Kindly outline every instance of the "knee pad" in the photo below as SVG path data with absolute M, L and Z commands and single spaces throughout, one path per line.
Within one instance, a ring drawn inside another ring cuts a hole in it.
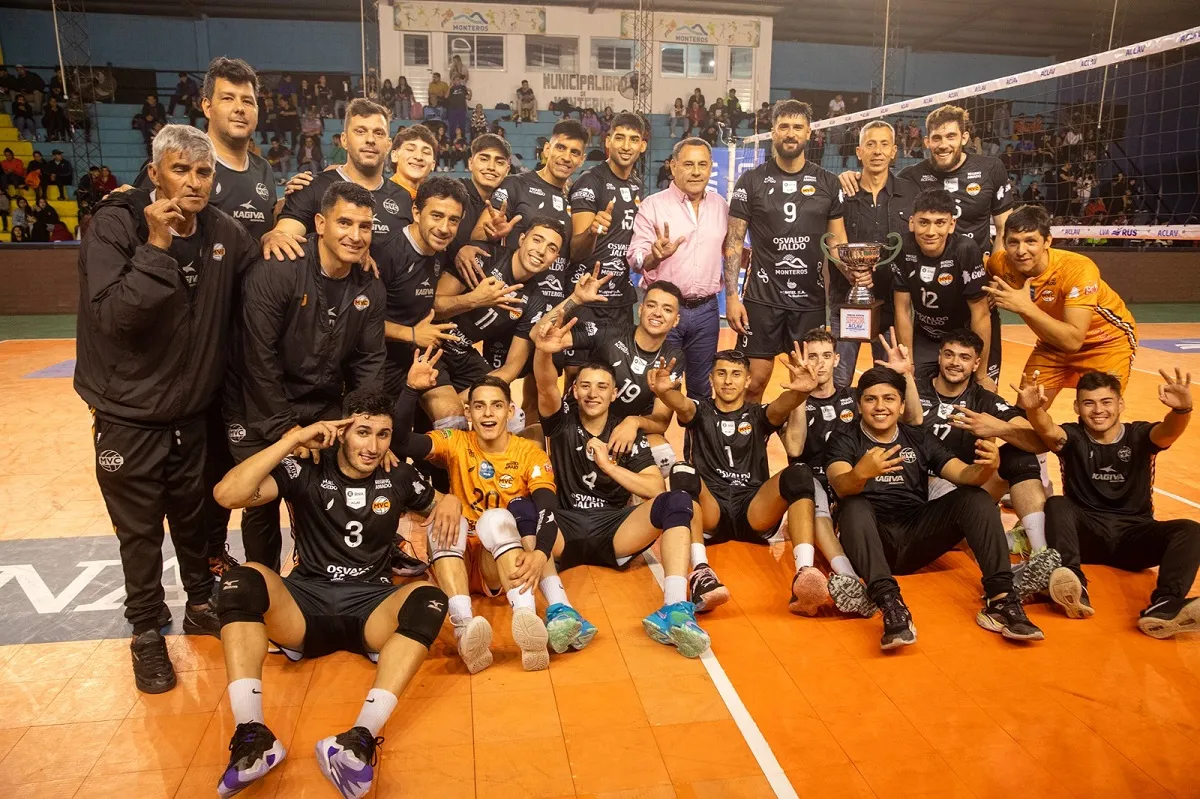
M 813 485 L 814 479 L 810 466 L 799 462 L 790 464 L 780 473 L 778 485 L 781 497 L 786 501 L 789 506 L 802 499 L 814 500 L 814 492 Z
M 465 416 L 452 416 L 439 419 L 432 424 L 435 431 L 455 429 L 462 430 L 468 430 L 468 424 Z
M 244 565 L 232 568 L 223 575 L 217 602 L 217 611 L 221 626 L 235 622 L 248 622 L 263 623 L 265 614 L 270 606 L 270 597 L 263 575 L 253 568 Z
M 653 458 L 660 471 L 665 479 L 669 477 L 673 468 L 676 464 L 677 460 L 675 452 L 671 444 L 665 442 L 652 446 L 650 450 Z
M 1004 444 L 999 449 L 1000 461 L 998 471 L 999 476 L 1011 486 L 1030 480 L 1041 481 L 1041 470 L 1037 455 L 1025 452 L 1010 444 Z
M 832 519 L 829 498 L 824 486 L 814 477 L 813 484 L 813 490 L 814 512 L 815 518 L 821 518 Z
M 694 514 L 693 498 L 686 492 L 678 489 L 674 489 L 661 494 L 655 497 L 651 506 L 650 520 L 654 527 L 664 531 L 676 527 L 690 527 Z
M 465 553 L 468 530 L 468 524 L 466 518 L 460 518 L 458 535 L 453 542 L 448 548 L 437 548 L 430 537 L 429 541 L 430 563 L 434 562 L 443 557 L 452 557 L 463 558 Z
M 480 542 L 492 555 L 494 559 L 498 559 L 501 555 L 509 551 L 522 548 L 519 531 L 513 514 L 508 509 L 491 509 L 484 512 L 476 523 L 475 530 Z
M 448 610 L 448 598 L 443 590 L 432 585 L 421 585 L 412 591 L 401 606 L 397 615 L 397 633 L 420 643 L 428 649 L 436 638 L 445 620 Z
M 668 488 L 673 491 L 677 490 L 682 491 L 694 500 L 699 501 L 701 493 L 701 479 L 693 466 L 686 462 L 677 462 L 671 467 L 668 477 Z
M 539 515 L 536 507 L 531 499 L 524 497 L 520 497 L 513 500 L 507 505 L 507 509 L 512 515 L 515 520 L 518 533 L 521 537 L 536 535 Z

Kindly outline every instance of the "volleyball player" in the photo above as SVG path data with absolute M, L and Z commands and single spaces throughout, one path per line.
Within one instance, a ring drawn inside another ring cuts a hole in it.
M 392 139 L 388 156 L 395 170 L 390 180 L 405 189 L 412 200 L 415 200 L 419 188 L 434 170 L 438 155 L 437 141 L 432 131 L 423 124 L 415 124 L 400 129 Z
M 772 158 L 739 177 L 730 201 L 728 225 L 724 248 L 724 272 L 727 318 L 731 329 L 740 334 L 740 346 L 750 358 L 750 382 L 745 396 L 748 402 L 759 403 L 772 371 L 775 356 L 785 353 L 811 329 L 826 325 L 826 299 L 820 238 L 832 232 L 832 245 L 847 242 L 842 213 L 843 194 L 836 176 L 804 158 L 809 139 L 812 110 L 808 104 L 795 100 L 777 101 L 772 112 Z M 747 229 L 752 252 L 742 297 L 738 296 L 738 281 Z
M 467 163 L 470 176 L 461 180 L 467 190 L 468 202 L 455 239 L 449 250 L 461 278 L 468 287 L 474 288 L 484 276 L 486 259 L 491 255 L 486 241 L 472 241 L 472 234 L 492 194 L 508 176 L 511 167 L 512 153 L 509 143 L 500 136 L 488 133 L 474 137 L 471 142 L 471 154 Z

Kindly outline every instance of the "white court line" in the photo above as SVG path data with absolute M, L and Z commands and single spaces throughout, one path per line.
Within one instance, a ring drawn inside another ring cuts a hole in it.
M 782 799 L 799 799 L 797 793 L 791 784 L 761 731 L 742 701 L 711 648 L 700 657 L 700 659 L 753 755 L 776 796 Z M 660 562 L 650 550 L 643 553 L 653 575 L 661 588 L 664 582 L 664 572 Z

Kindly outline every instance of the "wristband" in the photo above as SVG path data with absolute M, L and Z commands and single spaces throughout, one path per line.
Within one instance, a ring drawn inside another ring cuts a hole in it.
M 1193 411 L 1192 407 L 1189 407 L 1185 409 L 1177 409 L 1175 408 L 1171 409 L 1171 413 L 1181 415 L 1188 415 Z

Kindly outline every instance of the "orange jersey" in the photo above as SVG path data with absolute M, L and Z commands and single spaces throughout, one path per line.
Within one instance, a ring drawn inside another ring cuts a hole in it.
M 1101 277 L 1097 266 L 1090 258 L 1066 250 L 1049 248 L 1049 267 L 1040 275 L 1031 279 L 1029 284 L 1031 296 L 1037 307 L 1056 320 L 1065 321 L 1065 309 L 1075 307 L 1085 307 L 1094 311 L 1085 335 L 1082 350 L 1122 342 L 1135 350 L 1137 345 L 1135 320 L 1120 297 Z M 1020 287 L 1027 278 L 1011 266 L 1006 252 L 1001 250 L 992 254 L 987 263 L 989 274 L 1002 279 L 1013 287 Z M 1039 340 L 1038 349 L 1054 349 Z
M 463 514 L 472 527 L 484 510 L 506 507 L 514 499 L 530 496 L 533 489 L 542 488 L 556 491 L 549 455 L 527 439 L 510 434 L 507 447 L 503 453 L 486 453 L 481 449 L 475 432 L 452 429 L 426 433 L 433 444 L 427 460 L 445 468 L 449 474 L 451 493 L 463 502 Z

